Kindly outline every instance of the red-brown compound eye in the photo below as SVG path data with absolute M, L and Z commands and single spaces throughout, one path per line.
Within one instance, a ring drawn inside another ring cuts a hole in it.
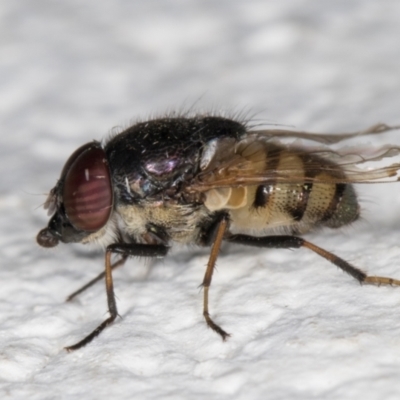
M 71 224 L 76 228 L 80 230 L 90 232 L 99 230 L 106 224 L 112 211 L 113 201 L 113 194 L 109 169 L 104 150 L 97 143 L 94 143 L 83 146 L 79 151 L 75 152 L 67 162 L 62 196 L 66 214 Z

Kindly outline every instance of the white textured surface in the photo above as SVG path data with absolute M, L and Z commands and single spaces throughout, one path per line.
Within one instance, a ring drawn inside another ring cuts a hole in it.
M 399 0 L 307 1 L 208 1 L 154 0 L 135 2 L 20 0 L 0 4 L 0 156 L 0 338 L 0 396 L 4 399 L 265 399 L 398 399 L 400 394 L 400 289 L 364 287 L 308 251 L 260 251 L 228 247 L 219 261 L 211 292 L 211 314 L 232 336 L 225 344 L 205 326 L 201 314 L 202 296 L 199 289 L 208 252 L 197 249 L 176 250 L 162 262 L 154 264 L 132 259 L 114 275 L 121 318 L 89 346 L 69 355 L 62 348 L 85 336 L 105 317 L 106 303 L 103 284 L 98 284 L 70 304 L 63 302 L 66 296 L 103 269 L 102 253 L 82 246 L 60 246 L 51 251 L 37 247 L 34 237 L 47 221 L 41 205 L 70 153 L 88 140 L 106 137 L 114 125 L 126 126 L 133 120 L 191 105 L 200 99 L 196 109 L 250 110 L 260 121 L 281 123 L 315 131 L 336 131 L 363 128 L 379 121 L 400 124 Z M 313 241 L 373 273 L 400 278 L 400 202 L 398 185 L 363 187 L 365 220 L 348 229 L 309 236 Z M 399 143 L 399 133 L 391 133 L 389 140 Z

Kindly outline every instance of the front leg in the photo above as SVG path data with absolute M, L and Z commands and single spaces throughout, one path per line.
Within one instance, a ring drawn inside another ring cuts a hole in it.
M 68 351 L 76 350 L 84 346 L 90 342 L 104 330 L 109 325 L 114 321 L 118 314 L 115 298 L 113 286 L 112 272 L 113 266 L 111 262 L 111 257 L 112 253 L 116 253 L 121 254 L 124 259 L 130 256 L 157 257 L 162 257 L 166 255 L 169 249 L 167 246 L 161 245 L 131 244 L 121 243 L 123 244 L 115 243 L 116 244 L 109 245 L 106 250 L 105 261 L 105 277 L 108 308 L 110 316 L 97 327 L 93 332 L 77 343 L 65 348 Z
M 83 292 L 105 277 L 106 273 L 107 272 L 103 271 L 90 281 L 71 294 L 66 298 L 66 301 L 70 301 L 74 299 L 75 297 Z M 128 257 L 127 255 L 124 255 L 117 261 L 111 265 L 111 269 L 113 270 L 119 267 L 124 265 Z

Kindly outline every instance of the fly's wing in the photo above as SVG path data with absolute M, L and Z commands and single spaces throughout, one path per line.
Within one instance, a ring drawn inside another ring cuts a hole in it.
M 335 150 L 325 147 L 300 147 L 296 145 L 283 145 L 275 140 L 270 140 L 258 131 L 252 132 L 240 142 L 235 142 L 231 138 L 212 145 L 213 149 L 212 156 L 208 155 L 206 150 L 206 162 L 202 162 L 201 166 L 202 170 L 187 189 L 188 191 L 205 192 L 212 189 L 257 185 L 270 185 L 278 183 L 298 184 L 311 183 L 371 183 L 391 181 L 397 181 L 400 170 L 400 163 L 394 163 L 377 167 L 372 166 L 374 162 L 382 163 L 386 159 L 400 155 L 400 147 L 387 145 L 378 149 L 368 148 L 347 148 L 339 150 Z M 313 134 L 299 132 L 291 137 L 309 139 L 308 135 Z M 364 135 L 366 131 L 348 135 Z M 316 141 L 322 141 L 322 136 L 317 135 Z M 332 139 L 336 135 L 327 135 Z
M 329 145 L 357 137 L 369 135 L 378 135 L 393 130 L 400 129 L 400 126 L 390 126 L 380 123 L 361 131 L 349 133 L 333 134 L 313 133 L 302 131 L 295 131 L 280 129 L 253 130 L 252 133 L 269 138 L 291 138 L 304 139 L 320 143 Z

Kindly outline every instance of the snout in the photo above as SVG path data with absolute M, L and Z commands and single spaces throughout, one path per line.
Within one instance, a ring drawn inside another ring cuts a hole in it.
M 36 239 L 38 244 L 43 247 L 48 248 L 54 247 L 58 245 L 59 242 L 58 238 L 54 236 L 54 234 L 47 228 L 43 228 L 38 234 Z

